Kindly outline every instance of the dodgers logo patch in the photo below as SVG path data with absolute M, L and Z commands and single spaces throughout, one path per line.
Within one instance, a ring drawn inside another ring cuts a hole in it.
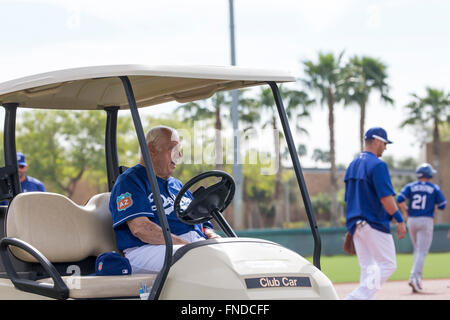
M 118 195 L 116 202 L 117 202 L 117 209 L 118 211 L 122 211 L 130 207 L 133 203 L 131 195 L 128 191 L 127 193 L 123 194 L 122 193 L 119 197 Z

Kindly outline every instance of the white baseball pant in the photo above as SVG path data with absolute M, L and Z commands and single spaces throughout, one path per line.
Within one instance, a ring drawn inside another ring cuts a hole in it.
M 420 282 L 422 279 L 422 273 L 424 265 L 425 259 L 430 249 L 433 237 L 433 225 L 434 225 L 432 217 L 408 217 L 407 224 L 410 236 L 414 249 L 414 261 L 410 276 L 410 281 L 416 280 Z
M 381 286 L 393 273 L 396 269 L 396 252 L 392 234 L 379 231 L 371 227 L 367 222 L 362 225 L 358 226 L 353 236 L 354 244 L 360 267 L 360 285 L 345 298 L 347 300 L 374 300 L 377 292 Z
M 125 257 L 129 259 L 132 270 L 132 274 L 158 272 L 162 269 L 165 253 L 165 245 L 154 245 L 149 244 L 138 247 L 128 248 L 124 250 Z M 185 240 L 190 242 L 194 242 L 206 239 L 202 237 L 195 231 L 191 231 L 181 235 L 179 237 Z M 173 245 L 173 254 L 180 248 L 184 245 Z

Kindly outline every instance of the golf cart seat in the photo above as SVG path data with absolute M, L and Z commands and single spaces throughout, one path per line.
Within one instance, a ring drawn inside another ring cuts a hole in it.
M 98 194 L 91 198 L 85 206 L 79 206 L 63 195 L 47 192 L 29 192 L 18 194 L 11 202 L 8 212 L 6 226 L 6 233 L 8 238 L 20 239 L 35 248 L 51 263 L 72 263 L 76 267 L 78 262 L 90 257 L 95 257 L 106 251 L 118 251 L 115 244 L 115 237 L 112 227 L 112 218 L 109 209 L 109 203 L 110 193 Z M 157 274 L 111 276 L 77 275 L 65 276 L 61 277 L 69 290 L 68 298 L 99 298 L 122 297 L 138 297 L 139 282 L 145 283 L 149 287 Z M 37 259 L 17 246 L 10 246 L 11 253 L 20 260 L 29 263 L 37 263 Z M 39 279 L 39 283 L 53 283 L 52 278 Z

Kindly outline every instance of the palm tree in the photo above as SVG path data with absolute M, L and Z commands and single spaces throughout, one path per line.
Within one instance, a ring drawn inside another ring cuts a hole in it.
M 223 107 L 227 107 L 231 105 L 231 96 L 223 92 L 217 92 L 212 98 L 195 102 L 190 102 L 177 107 L 176 112 L 181 112 L 185 118 L 187 118 L 192 122 L 201 120 L 214 119 L 215 127 L 215 145 L 216 169 L 223 170 L 223 147 L 222 138 L 223 120 L 230 120 L 229 112 L 223 112 Z M 254 98 L 244 97 L 244 95 L 247 90 L 238 90 L 238 94 L 239 106 L 238 110 L 239 114 L 239 120 L 245 125 L 242 131 L 244 132 L 254 127 L 254 124 L 260 120 L 260 111 L 258 108 L 258 103 Z
M 275 159 L 276 167 L 275 187 L 273 195 L 273 200 L 275 204 L 275 226 L 280 227 L 282 224 L 283 219 L 282 204 L 282 180 L 282 170 L 280 142 L 282 135 L 279 129 L 276 104 L 272 92 L 270 88 L 262 88 L 259 96 L 258 103 L 259 107 L 268 112 L 269 116 L 266 122 L 263 123 L 262 127 L 272 126 L 271 127 L 273 134 Z M 309 99 L 307 94 L 302 91 L 290 89 L 285 89 L 281 84 L 279 90 L 284 103 L 285 103 L 286 114 L 290 119 L 295 120 L 297 131 L 306 132 L 306 130 L 299 125 L 300 123 L 299 119 L 303 117 L 309 116 L 308 106 L 312 104 L 313 100 Z
M 433 163 L 434 168 L 437 170 L 437 177 L 436 181 L 439 186 L 440 182 L 440 141 L 439 128 L 442 124 L 450 122 L 450 93 L 445 93 L 443 90 L 427 87 L 425 96 L 421 97 L 414 93 L 412 94 L 413 100 L 405 106 L 408 111 L 408 118 L 402 122 L 401 127 L 409 125 L 417 125 L 425 130 L 427 126 L 432 125 L 433 135 L 432 145 Z
M 303 81 L 306 86 L 313 91 L 318 92 L 318 96 L 321 104 L 326 104 L 328 108 L 329 143 L 330 147 L 329 151 L 330 161 L 330 182 L 332 195 L 331 198 L 331 222 L 334 226 L 338 224 L 338 211 L 337 192 L 338 188 L 337 183 L 335 144 L 334 113 L 334 105 L 342 99 L 342 85 L 343 87 L 341 61 L 344 52 L 341 52 L 336 58 L 333 53 L 319 53 L 318 62 L 308 61 L 303 62 L 305 69 L 306 77 Z
M 346 106 L 347 104 L 356 103 L 360 108 L 360 150 L 363 151 L 364 145 L 365 121 L 367 104 L 371 92 L 375 90 L 379 92 L 381 100 L 386 103 L 393 104 L 393 99 L 388 95 L 389 87 L 388 83 L 386 82 L 387 76 L 386 70 L 387 68 L 385 64 L 374 58 L 366 56 L 361 57 L 355 56 L 350 59 L 344 69 L 344 74 L 343 93 Z
M 185 116 L 189 118 L 190 121 L 194 121 L 210 119 L 215 119 L 215 162 L 217 170 L 223 170 L 223 157 L 222 134 L 222 117 L 221 113 L 222 107 L 230 104 L 229 100 L 227 100 L 227 96 L 222 92 L 218 92 L 210 99 L 206 100 L 202 100 L 198 102 L 191 102 L 179 106 L 176 110 L 177 112 L 181 111 L 185 113 Z

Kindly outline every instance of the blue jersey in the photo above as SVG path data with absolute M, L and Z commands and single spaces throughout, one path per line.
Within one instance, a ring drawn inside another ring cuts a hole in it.
M 436 206 L 440 209 L 444 209 L 446 205 L 446 200 L 443 194 L 438 186 L 429 182 L 422 181 L 416 181 L 406 185 L 401 191 L 396 199 L 399 203 L 403 202 L 408 199 L 409 200 L 408 211 L 408 215 L 413 217 L 422 216 L 430 217 L 434 217 L 434 211 Z
M 28 176 L 26 176 L 24 181 L 21 182 L 21 192 L 27 192 L 38 191 L 45 192 L 46 190 L 42 182 L 35 178 Z M 0 202 L 0 205 L 8 205 L 8 202 L 9 201 L 5 200 Z
M 386 163 L 378 158 L 374 153 L 364 151 L 352 161 L 346 171 L 345 178 L 346 223 L 346 226 L 349 232 L 353 235 L 357 220 L 366 220 L 372 228 L 386 233 L 390 233 L 390 223 L 392 216 L 388 214 L 379 199 L 388 196 L 394 196 L 395 192 L 392 185 Z
M 26 192 L 39 191 L 44 192 L 46 191 L 44 186 L 42 182 L 35 178 L 28 176 L 26 176 L 25 180 L 21 182 L 21 188 L 22 192 Z
M 142 216 L 147 217 L 153 222 L 160 225 L 153 194 L 147 177 L 146 168 L 139 164 L 128 169 L 122 174 L 118 178 L 111 192 L 109 207 L 112 214 L 113 222 L 113 226 L 116 235 L 117 249 L 122 250 L 132 247 L 141 246 L 146 244 L 132 234 L 126 222 L 134 218 Z M 157 177 L 157 181 L 160 191 L 161 199 L 168 222 L 171 233 L 176 235 L 180 235 L 190 231 L 195 231 L 201 236 L 206 238 L 201 229 L 201 225 L 189 225 L 182 222 L 175 215 L 173 207 L 174 201 L 178 193 L 182 187 L 182 183 L 175 178 L 171 177 L 167 180 Z M 186 209 L 189 204 L 193 199 L 192 194 L 188 191 L 181 200 L 180 205 L 181 209 Z M 211 223 L 203 224 L 209 228 L 213 228 Z

